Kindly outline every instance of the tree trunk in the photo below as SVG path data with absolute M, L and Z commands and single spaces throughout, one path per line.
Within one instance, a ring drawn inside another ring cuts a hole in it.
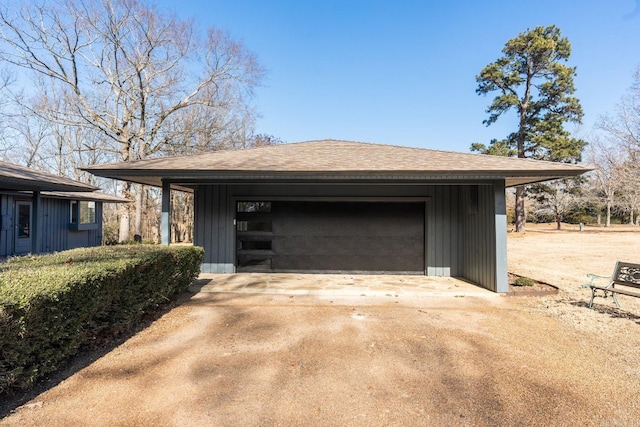
M 528 106 L 530 91 L 530 78 L 528 76 L 525 91 L 525 97 L 524 102 L 521 106 L 520 111 L 520 115 L 519 128 L 517 140 L 517 144 L 518 158 L 525 158 L 525 135 L 526 113 Z M 525 200 L 525 189 L 523 185 L 516 186 L 515 210 L 516 232 L 520 233 L 524 233 L 526 229 Z
M 561 215 L 557 214 L 555 216 L 557 228 L 557 230 L 561 230 L 561 219 L 562 219 Z
M 601 223 L 601 213 L 598 213 L 597 216 L 597 224 L 600 225 Z
M 131 208 L 129 203 L 122 203 L 122 212 L 120 220 L 119 237 L 119 242 L 122 243 L 130 240 L 130 216 Z M 131 150 L 131 143 L 123 134 L 120 138 L 120 153 L 122 157 L 122 161 L 126 162 L 130 160 Z M 123 197 L 131 200 L 131 183 L 127 182 L 123 183 L 122 196 Z
M 143 210 L 144 192 L 144 188 L 142 184 L 137 184 L 136 187 L 135 208 L 134 227 L 134 234 L 142 238 L 142 216 Z
M 119 243 L 123 243 L 129 241 L 129 235 L 130 231 L 129 224 L 129 216 L 128 207 L 124 207 L 124 208 L 120 216 L 119 237 L 118 239 Z
M 607 202 L 606 209 L 606 214 L 605 227 L 610 227 L 611 223 L 611 203 L 609 202 Z
M 119 206 L 121 211 L 120 215 L 120 219 L 119 234 L 118 240 L 120 243 L 125 242 L 130 240 L 130 217 L 129 213 L 130 207 L 128 203 L 120 203 Z M 122 193 L 122 197 L 126 198 L 130 198 L 130 191 L 131 183 L 125 182 L 123 186 Z
M 525 203 L 524 186 L 517 186 L 516 189 L 515 208 L 515 212 L 516 232 L 521 233 L 526 231 Z

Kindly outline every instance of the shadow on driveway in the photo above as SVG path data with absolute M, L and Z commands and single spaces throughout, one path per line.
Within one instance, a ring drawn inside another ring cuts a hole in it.
M 605 360 L 609 353 L 601 334 L 586 335 L 509 298 L 385 296 L 328 296 L 258 293 L 205 292 L 206 284 L 198 283 L 199 293 L 192 294 L 134 336 L 61 381 L 0 422 L 9 425 L 196 425 L 568 425 L 628 424 L 640 417 L 640 409 L 629 404 L 622 409 L 615 402 L 633 402 L 640 391 L 632 368 L 621 358 L 608 360 L 608 369 L 593 369 L 593 360 Z M 592 396 L 611 396 L 594 408 Z

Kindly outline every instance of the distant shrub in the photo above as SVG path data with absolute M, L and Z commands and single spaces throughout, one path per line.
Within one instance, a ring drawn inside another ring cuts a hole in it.
M 13 258 L 0 266 L 0 393 L 13 388 L 27 389 L 38 379 L 57 369 L 82 347 L 103 334 L 117 335 L 130 328 L 148 311 L 169 300 L 174 295 L 186 289 L 197 278 L 203 258 L 203 248 L 188 246 L 164 246 L 135 245 L 77 249 L 48 255 Z
M 533 286 L 535 283 L 535 281 L 529 278 L 525 277 L 519 277 L 515 280 L 514 284 L 517 286 Z
M 119 234 L 119 223 L 116 221 L 105 221 L 103 224 L 102 231 L 103 235 L 102 242 L 105 245 L 114 245 L 118 244 Z

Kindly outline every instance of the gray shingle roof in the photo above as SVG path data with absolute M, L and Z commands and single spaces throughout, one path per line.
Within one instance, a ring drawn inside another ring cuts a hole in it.
M 313 177 L 317 179 L 343 177 L 377 179 L 386 178 L 405 179 L 506 179 L 508 185 L 541 181 L 568 176 L 575 176 L 591 170 L 586 167 L 569 164 L 417 148 L 336 140 L 321 140 L 231 151 L 221 151 L 178 157 L 168 157 L 90 166 L 83 169 L 100 176 L 127 180 L 161 186 L 160 178 L 168 178 L 177 182 L 181 180 L 188 184 L 190 180 L 255 179 L 260 180 Z
M 97 190 L 97 187 L 48 173 L 2 161 L 0 161 L 0 188 L 10 190 L 19 190 L 32 191 L 36 190 L 43 191 L 92 191 Z

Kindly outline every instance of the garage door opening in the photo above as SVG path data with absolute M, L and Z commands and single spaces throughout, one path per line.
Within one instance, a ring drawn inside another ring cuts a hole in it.
M 236 271 L 241 272 L 277 272 L 391 274 L 425 274 L 425 202 L 369 202 L 347 201 L 334 202 L 296 201 L 248 202 L 237 202 L 236 222 Z

